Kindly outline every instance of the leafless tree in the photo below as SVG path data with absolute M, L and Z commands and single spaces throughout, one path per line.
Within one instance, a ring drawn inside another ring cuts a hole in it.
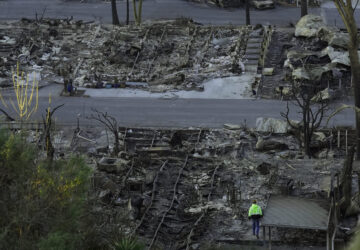
M 352 86 L 354 91 L 355 107 L 360 109 L 360 64 L 358 52 L 359 44 L 359 39 L 357 26 L 354 15 L 359 2 L 359 0 L 353 5 L 353 0 L 333 0 L 348 32 L 350 37 L 348 51 L 349 49 L 349 56 L 351 65 L 352 81 Z M 360 160 L 360 112 L 356 112 L 355 108 L 356 124 L 356 134 L 357 138 L 356 149 L 356 156 L 357 160 Z
M 112 17 L 113 26 L 114 25 L 118 25 L 120 24 L 118 16 L 117 9 L 116 0 L 111 0 Z
M 301 82 L 297 83 L 293 82 L 292 85 L 292 101 L 296 106 L 300 108 L 300 112 L 302 116 L 302 119 L 299 125 L 296 125 L 290 120 L 289 115 L 290 111 L 289 107 L 289 103 L 287 103 L 287 108 L 285 113 L 281 111 L 281 116 L 284 117 L 291 128 L 298 132 L 297 135 L 301 146 L 302 136 L 303 138 L 303 144 L 304 150 L 306 155 L 311 158 L 312 154 L 310 146 L 313 134 L 319 128 L 324 117 L 328 109 L 329 104 L 327 101 L 321 100 L 322 98 L 321 92 L 316 93 L 316 87 L 312 84 L 306 84 Z M 317 102 L 313 99 L 319 99 L 319 102 Z
M 93 112 L 89 118 L 90 119 L 96 120 L 102 124 L 113 133 L 114 137 L 114 142 L 113 155 L 116 156 L 117 156 L 120 151 L 119 136 L 119 126 L 117 121 L 114 117 L 110 115 L 106 112 L 101 112 L 93 108 L 92 110 Z

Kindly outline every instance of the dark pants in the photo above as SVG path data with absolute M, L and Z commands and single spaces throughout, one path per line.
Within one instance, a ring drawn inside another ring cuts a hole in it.
M 259 218 L 252 218 L 253 226 L 253 234 L 258 236 L 259 234 L 259 228 L 260 230 L 259 222 Z

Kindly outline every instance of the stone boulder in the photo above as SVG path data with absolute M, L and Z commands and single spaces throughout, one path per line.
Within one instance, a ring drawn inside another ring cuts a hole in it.
M 259 132 L 269 132 L 279 134 L 287 133 L 289 131 L 290 127 L 287 123 L 287 122 L 283 120 L 279 120 L 274 118 L 270 118 L 259 117 L 256 121 L 256 131 Z
M 295 69 L 292 73 L 292 78 L 295 80 L 303 80 L 316 81 L 316 82 L 320 81 L 323 75 L 324 74 L 331 71 L 335 67 L 331 64 L 328 64 L 323 66 L 315 65 L 317 64 L 313 64 L 311 65 L 306 65 L 306 68 L 303 67 Z
M 334 47 L 329 46 L 327 47 L 321 51 L 322 55 L 325 56 L 325 55 L 329 56 L 330 59 L 333 64 L 339 64 L 347 66 L 350 66 L 349 52 L 345 51 L 338 51 L 333 48 Z
M 329 45 L 328 47 L 327 47 L 321 51 L 321 54 L 324 56 L 328 55 L 330 59 L 332 64 L 339 64 L 344 65 L 350 67 L 349 51 L 337 50 Z M 359 57 L 360 55 L 360 51 L 358 51 Z
M 349 35 L 340 31 L 340 30 L 334 27 L 324 26 L 318 30 L 318 31 L 317 35 L 320 40 L 325 41 L 327 42 L 329 46 L 338 47 L 342 47 L 340 48 L 346 49 L 348 48 L 349 40 Z
M 303 64 L 303 59 L 307 58 L 308 57 L 318 57 L 322 56 L 322 54 L 317 52 L 305 50 L 300 50 L 302 51 L 296 50 L 289 50 L 287 54 L 287 58 L 284 63 L 284 67 L 285 67 L 289 68 L 293 70 L 298 67 L 301 67 Z
M 324 21 L 322 17 L 310 14 L 301 18 L 296 25 L 295 34 L 296 37 L 306 37 L 308 38 L 312 37 L 316 37 L 318 33 L 318 30 L 325 25 Z

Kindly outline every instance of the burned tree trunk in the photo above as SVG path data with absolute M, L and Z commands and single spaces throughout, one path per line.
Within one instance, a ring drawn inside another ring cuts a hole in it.
M 52 121 L 53 121 L 52 117 L 56 110 L 65 105 L 63 104 L 60 105 L 56 107 L 51 111 L 50 106 L 46 111 L 46 118 L 43 117 L 43 122 L 44 130 L 43 135 L 44 133 L 45 147 L 47 155 L 47 158 L 52 161 L 54 156 L 55 150 L 53 146 L 51 137 Z
M 302 17 L 308 14 L 308 5 L 307 1 L 309 0 L 301 0 L 301 17 Z
M 340 205 L 340 208 L 342 215 L 345 215 L 348 208 L 351 204 L 352 190 L 352 170 L 354 154 L 355 150 L 353 145 L 350 149 L 344 164 L 344 167 L 341 173 L 341 178 L 340 185 L 342 196 L 342 201 Z
M 249 0 L 245 0 L 246 17 L 246 25 L 250 25 L 250 7 Z
M 114 25 L 118 25 L 120 24 L 117 11 L 116 0 L 111 0 L 112 17 L 113 26 Z

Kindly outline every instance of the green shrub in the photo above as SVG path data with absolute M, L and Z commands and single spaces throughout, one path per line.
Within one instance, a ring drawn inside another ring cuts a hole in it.
M 38 150 L 32 145 L 25 143 L 23 136 L 11 134 L 5 131 L 0 131 L 0 245 L 0 249 L 24 249 L 28 250 L 35 249 L 81 249 L 82 232 L 81 227 L 90 180 L 91 171 L 82 158 L 74 157 L 69 160 L 62 160 L 50 162 L 39 158 Z
M 74 236 L 68 233 L 58 232 L 54 232 L 56 233 L 49 233 L 46 238 L 41 238 L 39 244 L 38 243 L 39 250 L 67 250 L 76 249 L 76 243 L 79 239 L 74 238 Z
M 358 231 L 353 238 L 351 243 L 349 247 L 348 246 L 347 250 L 359 250 L 360 248 L 360 231 Z

